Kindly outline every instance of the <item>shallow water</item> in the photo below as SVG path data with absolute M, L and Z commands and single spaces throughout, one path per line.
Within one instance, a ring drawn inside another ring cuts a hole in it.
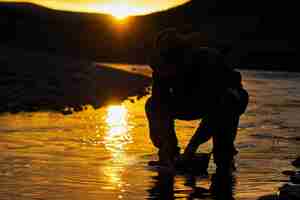
M 209 177 L 191 177 L 180 175 L 173 177 L 167 174 L 158 172 L 146 166 L 148 161 L 156 158 L 156 150 L 152 145 L 148 137 L 148 130 L 144 110 L 145 97 L 133 103 L 125 102 L 121 105 L 113 105 L 95 110 L 91 109 L 71 115 L 65 116 L 58 113 L 46 112 L 11 114 L 0 115 L 0 199 L 10 200 L 53 199 L 59 200 L 71 199 L 76 200 L 123 199 L 215 199 L 202 191 L 210 187 L 215 167 L 211 160 L 209 168 Z M 240 152 L 237 158 L 238 169 L 234 177 L 234 184 L 232 196 L 236 199 L 256 199 L 261 196 L 275 192 L 289 178 L 281 174 L 282 171 L 292 169 L 290 163 L 300 151 L 300 114 L 300 74 L 280 72 L 248 71 L 242 71 L 244 78 L 244 84 L 251 96 L 250 103 L 246 113 L 242 116 L 239 129 L 239 133 L 236 144 Z M 185 146 L 199 122 L 195 121 L 177 121 L 176 126 L 181 146 Z M 212 143 L 208 143 L 201 150 L 210 151 Z

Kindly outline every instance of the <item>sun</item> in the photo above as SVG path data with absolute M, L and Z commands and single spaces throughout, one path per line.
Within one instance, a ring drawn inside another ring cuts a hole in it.
M 111 12 L 111 15 L 118 20 L 123 20 L 130 16 L 130 14 L 125 12 Z
M 102 8 L 104 11 L 110 14 L 114 17 L 119 20 L 122 20 L 135 13 L 132 7 L 128 7 L 130 6 L 123 4 L 117 5 L 119 4 L 111 4 L 113 5 L 108 5 Z
M 149 12 L 149 8 L 143 7 L 139 7 L 131 5 L 124 3 L 123 4 L 119 3 L 111 3 L 109 4 L 90 4 L 89 8 L 92 10 L 103 13 L 106 13 L 111 15 L 116 18 L 115 19 L 119 20 L 123 20 L 130 16 L 135 15 L 139 15 L 144 14 Z

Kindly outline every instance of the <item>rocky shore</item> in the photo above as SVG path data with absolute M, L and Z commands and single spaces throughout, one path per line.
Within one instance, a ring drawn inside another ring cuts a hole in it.
M 298 158 L 291 163 L 295 168 L 295 171 L 283 171 L 282 173 L 285 175 L 289 176 L 289 181 L 279 188 L 277 194 L 274 194 L 266 196 L 259 198 L 259 200 L 299 200 L 300 198 L 300 155 Z
M 3 55 L 0 55 L 0 113 L 8 112 L 15 113 L 24 111 L 28 112 L 44 110 L 51 110 L 61 112 L 66 115 L 84 109 L 88 105 L 97 108 L 112 102 L 119 102 L 133 96 L 144 96 L 147 92 L 147 88 L 152 80 L 148 77 L 108 67 L 97 65 L 92 62 L 78 59 L 55 56 L 39 53 L 30 53 L 14 49 L 0 49 Z

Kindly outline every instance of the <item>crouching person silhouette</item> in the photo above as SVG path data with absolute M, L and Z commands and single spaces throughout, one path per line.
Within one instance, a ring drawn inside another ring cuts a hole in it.
M 174 119 L 189 120 L 202 119 L 200 124 L 180 158 L 184 160 L 188 160 L 194 156 L 199 145 L 206 142 L 211 138 L 213 139 L 213 157 L 218 171 L 225 171 L 232 170 L 234 157 L 237 152 L 234 146 L 240 115 L 244 113 L 248 104 L 248 92 L 242 87 L 241 74 L 228 66 L 224 60 L 224 56 L 220 54 L 217 50 L 212 48 L 196 47 L 191 40 L 180 34 L 174 29 L 168 29 L 160 33 L 155 40 L 155 49 L 153 58 L 151 60 L 150 65 L 153 71 L 152 96 L 146 101 L 145 110 L 149 125 L 150 137 L 154 146 L 158 148 L 159 161 L 150 161 L 148 165 L 157 165 L 169 167 L 174 169 L 174 165 L 180 154 L 180 149 L 175 131 L 174 123 Z

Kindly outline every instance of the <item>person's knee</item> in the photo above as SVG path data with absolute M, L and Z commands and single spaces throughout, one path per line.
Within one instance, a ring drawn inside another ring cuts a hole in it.
M 242 89 L 233 89 L 229 88 L 224 94 L 221 101 L 221 106 L 222 108 L 240 115 L 244 113 L 247 107 L 249 99 L 249 96 L 246 90 Z
M 244 113 L 245 113 L 247 107 L 249 102 L 249 96 L 248 92 L 244 89 L 243 88 L 239 90 L 240 98 L 240 104 L 239 111 L 240 115 Z

